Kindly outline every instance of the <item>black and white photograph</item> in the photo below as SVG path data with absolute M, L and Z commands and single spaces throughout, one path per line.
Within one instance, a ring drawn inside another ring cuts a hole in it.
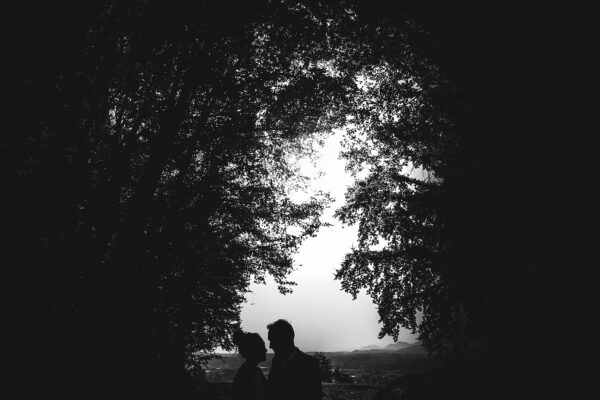
M 598 131 L 583 122 L 598 113 L 583 94 L 592 96 L 590 56 L 599 53 L 586 21 L 592 11 L 568 2 L 519 2 L 384 0 L 156 0 L 22 1 L 1 4 L 2 104 L 0 118 L 0 208 L 4 354 L 3 391 L 8 399 L 323 400 L 580 399 L 586 369 L 581 361 L 595 344 L 581 322 L 594 320 L 584 309 L 596 263 L 580 260 L 591 239 L 576 224 L 593 226 L 584 190 L 593 185 L 589 139 Z

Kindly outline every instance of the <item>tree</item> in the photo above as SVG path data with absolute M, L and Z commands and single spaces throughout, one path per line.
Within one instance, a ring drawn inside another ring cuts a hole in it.
M 346 195 L 347 204 L 337 212 L 341 221 L 359 226 L 359 244 L 347 256 L 337 274 L 343 288 L 354 295 L 365 288 L 377 304 L 383 327 L 380 335 L 397 335 L 400 326 L 414 330 L 429 349 L 438 354 L 452 354 L 467 347 L 486 350 L 466 380 L 472 382 L 494 382 L 504 369 L 514 370 L 512 382 L 502 382 L 504 393 L 547 393 L 543 383 L 551 376 L 561 381 L 572 374 L 569 368 L 557 368 L 557 360 L 564 365 L 572 364 L 573 353 L 554 344 L 568 341 L 566 334 L 581 302 L 575 288 L 584 268 L 567 232 L 577 231 L 567 209 L 573 209 L 579 183 L 564 189 L 560 183 L 571 179 L 556 161 L 564 159 L 564 133 L 586 131 L 580 118 L 580 105 L 553 102 L 555 98 L 580 98 L 575 85 L 550 85 L 553 76 L 581 76 L 575 70 L 588 63 L 574 63 L 556 53 L 587 54 L 580 46 L 588 35 L 581 28 L 579 11 L 565 7 L 486 8 L 467 3 L 405 7 L 403 17 L 411 16 L 420 29 L 405 39 L 430 68 L 416 69 L 411 80 L 404 78 L 406 90 L 417 92 L 406 97 L 392 81 L 404 60 L 391 56 L 367 86 L 364 112 L 356 116 L 357 130 L 349 135 L 346 157 L 359 178 Z M 576 34 L 563 35 L 565 25 Z M 532 168 L 541 173 L 524 173 Z
M 98 397 L 122 391 L 124 396 L 167 395 L 189 391 L 186 370 L 203 361 L 197 352 L 230 346 L 229 334 L 239 320 L 239 311 L 250 281 L 262 282 L 268 273 L 285 293 L 293 284 L 285 278 L 292 269 L 292 255 L 304 238 L 314 234 L 321 224 L 318 218 L 329 198 L 320 193 L 304 204 L 295 204 L 288 196 L 289 188 L 301 185 L 292 157 L 310 153 L 310 140 L 347 123 L 347 111 L 360 91 L 356 76 L 380 57 L 370 43 L 384 36 L 359 20 L 350 5 L 332 6 L 315 2 L 261 1 L 234 7 L 226 0 L 185 3 L 175 7 L 151 0 L 128 2 L 95 2 L 84 5 L 63 2 L 31 8 L 15 5 L 9 10 L 8 36 L 21 39 L 6 45 L 12 61 L 6 99 L 10 99 L 2 132 L 2 181 L 6 183 L 4 239 L 8 259 L 20 260 L 10 268 L 12 286 L 9 296 L 19 307 L 12 310 L 19 333 L 10 359 L 16 371 L 30 371 L 28 355 L 35 354 L 42 368 L 51 372 L 42 386 L 50 393 L 70 387 L 74 396 L 85 388 L 98 388 Z
M 317 359 L 321 372 L 321 378 L 322 382 L 331 382 L 334 376 L 333 371 L 332 362 L 324 353 L 318 352 L 313 356 Z
M 342 281 L 342 288 L 355 296 L 364 287 L 378 305 L 383 327 L 380 335 L 389 334 L 396 339 L 401 326 L 418 331 L 425 345 L 433 349 L 442 350 L 445 343 L 455 344 L 462 334 L 454 324 L 460 324 L 461 316 L 459 311 L 445 308 L 458 306 L 449 299 L 448 285 L 454 278 L 450 246 L 444 211 L 446 199 L 445 183 L 449 169 L 447 161 L 455 144 L 446 112 L 432 103 L 431 96 L 445 83 L 442 75 L 434 69 L 421 75 L 409 74 L 390 63 L 384 63 L 364 73 L 362 95 L 357 96 L 352 128 L 348 131 L 345 154 L 350 169 L 357 177 L 362 174 L 346 194 L 346 204 L 337 211 L 337 217 L 346 224 L 358 224 L 359 231 L 358 244 L 347 257 L 335 276 Z M 416 317 L 420 312 L 423 318 L 421 324 Z
M 3 153 L 10 196 L 4 209 L 12 213 L 6 228 L 12 235 L 6 242 L 15 256 L 26 257 L 26 267 L 16 272 L 13 297 L 21 304 L 17 314 L 27 335 L 15 358 L 23 356 L 32 342 L 45 349 L 42 364 L 63 356 L 65 360 L 47 380 L 59 388 L 66 384 L 55 376 L 68 376 L 77 383 L 79 365 L 94 365 L 78 383 L 83 387 L 101 373 L 111 372 L 106 391 L 130 385 L 142 392 L 171 391 L 199 350 L 209 351 L 220 345 L 227 347 L 232 324 L 238 322 L 239 310 L 249 283 L 270 274 L 285 292 L 291 283 L 284 278 L 293 269 L 291 256 L 302 240 L 319 229 L 319 215 L 328 199 L 320 195 L 303 204 L 295 204 L 286 196 L 290 185 L 299 184 L 290 156 L 307 152 L 306 133 L 335 126 L 334 106 L 343 93 L 334 91 L 336 79 L 309 61 L 318 58 L 324 47 L 313 46 L 317 30 L 312 28 L 301 34 L 297 25 L 309 22 L 303 10 L 294 10 L 282 3 L 265 11 L 264 6 L 227 10 L 224 4 L 205 2 L 175 10 L 154 1 L 99 3 L 90 8 L 64 3 L 55 9 L 43 8 L 27 12 L 38 26 L 24 25 L 33 32 L 19 44 L 29 50 L 14 72 L 16 82 L 10 120 L 3 132 Z M 39 42 L 39 32 L 51 23 L 50 36 Z M 47 326 L 47 337 L 39 338 L 35 326 Z M 288 23 L 272 25 L 278 18 Z M 291 234 L 290 225 L 301 229 Z

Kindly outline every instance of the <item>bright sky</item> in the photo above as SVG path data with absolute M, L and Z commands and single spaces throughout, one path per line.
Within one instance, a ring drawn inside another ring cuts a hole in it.
M 307 160 L 300 163 L 304 173 L 313 177 L 311 189 L 329 191 L 336 201 L 325 211 L 324 218 L 333 226 L 321 228 L 317 236 L 306 240 L 295 257 L 297 269 L 289 277 L 298 284 L 293 287 L 293 293 L 285 295 L 279 293 L 272 279 L 268 279 L 266 285 L 251 284 L 251 289 L 241 313 L 242 328 L 246 331 L 260 333 L 268 346 L 266 325 L 280 318 L 285 318 L 293 325 L 296 335 L 296 345 L 303 351 L 334 351 L 353 350 L 371 344 L 384 346 L 394 341 L 389 337 L 379 340 L 378 335 L 380 328 L 376 308 L 369 296 L 362 292 L 354 302 L 351 295 L 341 290 L 340 281 L 333 280 L 335 272 L 356 239 L 356 227 L 344 227 L 333 216 L 334 211 L 344 203 L 344 196 L 346 189 L 353 181 L 352 176 L 345 171 L 345 162 L 339 159 L 343 132 L 339 131 L 325 140 L 316 168 Z M 402 330 L 398 340 L 414 342 L 415 338 L 408 330 Z M 320 177 L 319 170 L 323 173 Z

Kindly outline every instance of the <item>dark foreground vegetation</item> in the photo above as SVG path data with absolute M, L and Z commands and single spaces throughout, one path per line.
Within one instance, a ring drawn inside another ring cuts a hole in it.
M 336 273 L 343 289 L 354 294 L 364 288 L 378 305 L 384 333 L 397 337 L 399 327 L 411 328 L 442 365 L 437 371 L 402 377 L 377 398 L 549 398 L 576 391 L 579 365 L 568 346 L 578 329 L 587 264 L 580 262 L 582 251 L 569 244 L 588 211 L 574 165 L 590 159 L 580 138 L 588 111 L 581 95 L 589 77 L 586 11 L 571 5 L 460 2 L 350 0 L 339 2 L 271 0 L 170 2 L 140 0 L 12 2 L 2 8 L 3 98 L 0 138 L 2 258 L 6 311 L 3 315 L 8 372 L 6 389 L 21 398 L 216 398 L 219 387 L 204 380 L 204 355 L 219 347 L 229 348 L 248 284 L 272 275 L 283 293 L 291 289 L 292 256 L 304 238 L 315 234 L 329 196 L 317 193 L 308 201 L 297 205 L 288 196 L 290 186 L 302 187 L 293 158 L 310 153 L 311 143 L 336 128 L 347 128 L 344 157 L 358 177 L 337 215 L 344 223 L 359 225 L 358 243 Z

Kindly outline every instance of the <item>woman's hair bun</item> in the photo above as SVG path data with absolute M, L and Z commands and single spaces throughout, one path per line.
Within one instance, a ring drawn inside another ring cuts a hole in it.
M 232 338 L 233 344 L 237 345 L 235 346 L 240 346 L 244 340 L 246 333 L 245 333 L 241 330 L 236 330 L 233 334 Z

